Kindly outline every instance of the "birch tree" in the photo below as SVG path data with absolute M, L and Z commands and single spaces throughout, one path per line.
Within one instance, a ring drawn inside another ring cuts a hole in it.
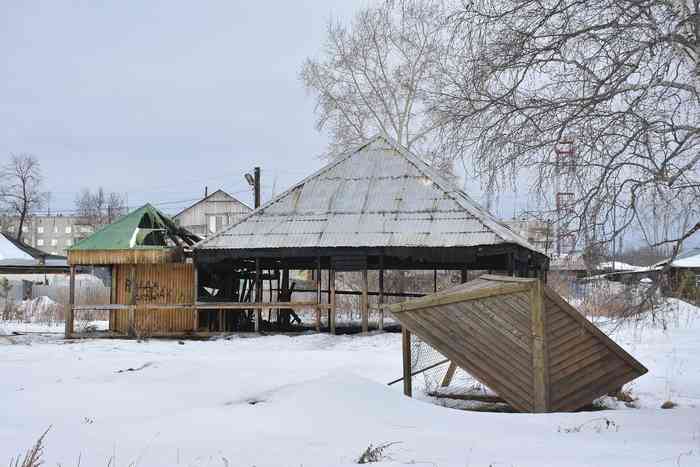
M 300 76 L 306 89 L 316 99 L 317 129 L 329 131 L 332 140 L 324 155 L 330 159 L 380 132 L 388 135 L 434 164 L 443 168 L 450 166 L 452 154 L 441 145 L 437 134 L 442 124 L 430 110 L 430 88 L 434 83 L 436 63 L 444 52 L 444 41 L 447 23 L 444 5 L 441 1 L 385 0 L 380 5 L 365 8 L 357 13 L 349 26 L 334 21 L 329 24 L 325 43 L 320 58 L 308 58 L 303 65 Z
M 453 15 L 453 56 L 444 63 L 436 110 L 450 122 L 449 133 L 459 144 L 473 148 L 474 161 L 481 171 L 492 178 L 531 169 L 535 174 L 530 189 L 540 192 L 565 191 L 573 193 L 565 209 L 556 210 L 565 229 L 576 233 L 580 241 L 610 243 L 629 230 L 638 231 L 650 244 L 672 246 L 676 253 L 684 241 L 700 229 L 699 105 L 700 0 L 506 0 L 499 2 L 471 0 Z M 664 216 L 668 220 L 662 230 L 657 225 Z
M 94 228 L 111 223 L 126 213 L 126 207 L 125 202 L 122 196 L 115 192 L 106 193 L 101 186 L 94 192 L 85 187 L 76 197 L 75 205 L 77 213 L 86 223 Z
M 19 218 L 15 234 L 16 238 L 21 241 L 25 225 L 32 212 L 41 207 L 46 195 L 41 191 L 42 177 L 40 165 L 37 158 L 28 154 L 10 155 L 10 161 L 4 165 L 0 171 L 0 199 L 4 205 L 7 213 L 11 216 Z

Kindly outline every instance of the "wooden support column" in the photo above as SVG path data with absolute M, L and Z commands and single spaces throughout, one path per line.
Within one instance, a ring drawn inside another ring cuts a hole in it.
M 65 338 L 68 339 L 72 337 L 74 330 L 74 316 L 75 294 L 75 266 L 71 264 L 70 268 L 69 289 L 69 301 L 68 306 L 66 311 L 65 322 Z
M 434 269 L 434 273 L 433 278 L 434 285 L 433 290 L 435 294 L 437 291 L 437 269 Z
M 362 287 L 361 310 L 362 332 L 364 334 L 368 333 L 369 321 L 369 310 L 368 287 L 368 271 L 366 265 L 362 272 Z
M 317 258 L 316 271 L 316 303 L 320 305 L 322 302 L 322 291 L 321 268 L 321 257 Z M 317 306 L 316 311 L 316 331 L 319 332 L 321 331 L 321 308 Z
M 261 263 L 259 258 L 255 258 L 255 302 L 259 304 L 262 300 L 263 295 L 262 292 L 261 267 Z M 261 317 L 262 309 L 254 309 L 254 328 L 255 332 L 260 332 L 261 328 Z
M 335 270 L 331 264 L 329 271 L 329 283 L 330 299 L 329 322 L 330 334 L 336 334 L 336 319 L 337 315 L 336 302 L 336 291 Z
M 448 369 L 441 383 L 442 388 L 443 387 L 448 387 L 450 384 L 452 380 L 457 369 L 457 365 L 452 362 L 450 362 Z
M 379 321 L 378 325 L 380 331 L 384 329 L 384 310 L 383 306 L 384 302 L 384 256 L 380 256 L 379 261 L 379 294 L 378 298 L 379 312 Z
M 465 266 L 461 271 L 461 283 L 466 283 L 468 280 L 468 270 Z
M 136 271 L 136 265 L 130 265 L 129 274 L 130 288 L 128 301 L 130 306 L 128 310 L 128 335 L 132 337 L 136 335 L 135 319 L 136 305 L 137 286 Z
M 117 277 L 118 265 L 112 265 L 110 269 L 111 273 L 110 294 L 110 304 L 116 304 L 117 300 Z M 116 315 L 116 310 L 109 310 L 109 330 L 111 331 L 115 329 L 116 327 L 115 319 Z
M 199 285 L 198 272 L 198 268 L 196 262 L 193 265 L 193 273 L 194 279 L 193 289 L 193 293 L 192 324 L 192 330 L 196 333 L 198 330 L 198 310 L 196 305 L 198 298 L 198 289 Z
M 534 413 L 543 413 L 549 411 L 549 392 L 548 369 L 548 360 L 545 331 L 546 327 L 545 322 L 546 317 L 545 313 L 544 304 L 542 282 L 538 280 L 532 283 L 530 294 L 531 308 L 532 355 L 533 363 L 533 379 Z
M 402 326 L 402 351 L 403 359 L 402 357 L 403 369 L 403 384 L 404 394 L 409 397 L 412 397 L 412 385 L 411 362 L 411 338 L 410 331 L 406 328 Z

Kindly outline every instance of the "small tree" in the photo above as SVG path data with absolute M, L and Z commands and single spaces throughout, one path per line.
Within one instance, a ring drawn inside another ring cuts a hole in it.
M 3 166 L 0 172 L 0 198 L 5 206 L 7 211 L 10 215 L 17 216 L 19 220 L 15 235 L 18 240 L 22 240 L 23 230 L 26 222 L 32 212 L 41 207 L 46 195 L 41 191 L 42 179 L 40 164 L 36 157 L 27 154 L 11 155 L 10 161 Z

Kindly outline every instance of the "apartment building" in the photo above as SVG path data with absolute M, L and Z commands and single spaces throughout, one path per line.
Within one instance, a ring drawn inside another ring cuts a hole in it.
M 47 253 L 57 255 L 65 255 L 67 249 L 77 241 L 91 234 L 95 228 L 87 223 L 83 217 L 58 215 L 35 215 L 25 221 L 22 238 L 25 243 Z M 6 231 L 12 233 L 16 232 L 20 219 L 12 217 L 7 223 Z

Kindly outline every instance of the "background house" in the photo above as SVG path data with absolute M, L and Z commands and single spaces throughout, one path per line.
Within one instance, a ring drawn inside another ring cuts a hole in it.
M 208 195 L 199 201 L 175 215 L 173 219 L 177 225 L 184 228 L 190 232 L 202 237 L 206 237 L 223 229 L 224 228 L 237 222 L 252 211 L 251 208 L 224 191 L 220 189 Z

